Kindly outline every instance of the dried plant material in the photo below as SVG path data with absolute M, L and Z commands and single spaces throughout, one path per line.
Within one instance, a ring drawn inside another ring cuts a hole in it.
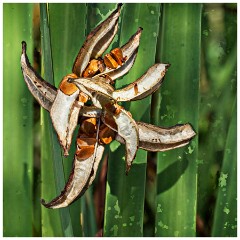
M 73 73 L 71 74 L 69 74 L 64 77 L 60 83 L 59 88 L 63 93 L 69 96 L 70 95 L 71 95 L 79 89 L 73 84 L 68 82 L 67 80 L 70 78 L 77 78 L 77 75 Z
M 56 88 L 41 78 L 34 70 L 30 64 L 29 61 L 28 57 L 26 53 L 27 44 L 23 41 L 22 44 L 21 66 L 21 67 L 24 78 L 29 90 L 42 107 L 49 111 L 52 105 L 52 103 L 56 96 Z
M 116 69 L 118 67 L 118 63 L 116 61 L 110 54 L 106 54 L 104 57 L 104 62 L 107 67 L 111 69 Z
M 83 194 L 86 190 L 91 177 L 94 162 L 97 161 L 102 158 L 104 147 L 100 145 L 96 147 L 96 153 L 91 155 L 90 157 L 84 160 L 80 161 L 77 158 L 77 156 L 74 157 L 73 168 L 68 180 L 68 181 L 64 189 L 59 196 L 55 198 L 47 204 L 43 199 L 42 203 L 45 207 L 49 208 L 53 208 L 53 209 L 66 207 Z
M 74 83 L 79 89 L 81 91 L 85 93 L 92 99 L 93 97 L 92 93 L 96 93 L 95 92 L 100 94 L 105 95 L 110 98 L 112 98 L 112 93 L 114 90 L 114 88 L 109 84 L 98 78 L 99 79 L 83 78 L 80 78 L 76 79 L 71 79 L 67 80 L 71 83 Z
M 159 127 L 153 125 L 140 122 L 136 122 L 139 130 L 139 148 L 149 151 L 155 152 L 160 151 L 165 151 L 181 147 L 187 145 L 196 134 L 190 124 L 176 125 L 177 126 L 167 128 Z M 124 139 L 120 136 L 117 134 L 115 138 L 118 141 L 123 144 L 124 144 Z
M 83 106 L 80 111 L 79 115 L 81 116 L 88 117 L 92 117 L 99 118 L 101 116 L 102 110 L 94 106 Z
M 99 141 L 100 139 L 101 143 L 106 144 L 110 144 L 115 138 L 115 133 L 116 135 L 115 131 L 114 131 L 108 127 L 106 125 L 104 128 L 100 130 L 99 135 Z
M 137 125 L 134 120 L 130 117 L 126 110 L 122 108 L 117 108 L 116 106 L 117 110 L 117 114 L 116 112 L 113 117 L 114 118 L 117 125 L 117 129 L 118 135 L 119 135 L 124 139 L 126 151 L 126 157 L 125 155 L 126 165 L 126 173 L 128 173 L 134 159 L 135 158 L 139 143 L 138 129 Z
M 115 91 L 112 93 L 112 97 L 118 101 L 132 101 L 141 99 L 146 97 L 156 91 L 160 86 L 162 84 L 163 78 L 169 66 L 169 64 L 156 64 L 149 68 L 147 72 L 137 80 L 126 87 Z
M 83 75 L 84 78 L 91 77 L 95 75 L 99 70 L 99 60 L 93 59 L 89 62 L 89 63 L 86 69 L 84 70 Z
M 117 31 L 118 27 L 118 19 L 120 15 L 121 4 L 119 4 L 116 10 L 104 21 L 100 24 L 87 36 L 86 40 L 83 45 L 78 54 L 72 69 L 73 73 L 74 73 L 79 76 L 82 76 L 82 74 L 91 59 L 95 58 L 96 59 L 103 54 L 103 52 L 107 49 L 114 37 Z
M 87 135 L 91 135 L 95 133 L 96 131 L 96 125 L 97 121 L 96 118 L 89 118 L 85 119 L 85 120 L 81 122 L 81 126 L 80 127 L 81 131 L 87 134 Z
M 137 54 L 140 41 L 141 34 L 142 32 L 142 28 L 139 28 L 137 32 L 133 35 L 125 45 L 120 48 L 121 50 L 124 61 L 122 65 L 118 65 L 120 66 L 116 69 L 107 69 L 99 74 L 93 77 L 94 78 L 98 77 L 99 76 L 107 75 L 112 81 L 116 80 L 116 79 L 121 77 L 128 73 L 135 61 Z
M 50 114 L 55 131 L 56 130 L 57 134 L 60 144 L 63 148 L 64 152 L 64 155 L 67 156 L 71 143 L 73 132 L 77 125 L 80 108 L 75 107 L 74 104 L 79 94 L 79 90 L 78 90 L 71 95 L 70 96 L 66 95 L 59 89 L 58 91 L 57 89 L 57 95 L 54 101 L 50 110 Z
M 117 64 L 121 66 L 123 63 L 125 59 L 124 59 L 122 51 L 120 48 L 116 48 L 112 50 L 111 51 L 110 53 L 111 55 L 117 63 Z
M 147 123 L 135 122 L 130 112 L 126 111 L 123 107 L 119 106 L 116 102 L 125 101 L 132 101 L 139 100 L 146 97 L 154 92 L 161 86 L 165 73 L 170 65 L 158 63 L 149 68 L 144 75 L 124 88 L 116 90 L 112 85 L 116 79 L 124 75 L 130 70 L 134 63 L 137 55 L 142 29 L 141 27 L 137 31 L 123 47 L 114 49 L 102 59 L 102 55 L 107 49 L 114 37 L 118 29 L 118 21 L 122 4 L 119 4 L 116 10 L 104 21 L 95 28 L 88 36 L 78 54 L 73 66 L 72 73 L 64 77 L 58 89 L 46 82 L 34 71 L 29 62 L 26 52 L 26 43 L 22 42 L 22 48 L 21 63 L 24 79 L 29 89 L 40 105 L 50 112 L 53 125 L 57 133 L 60 144 L 64 150 L 64 156 L 68 155 L 68 151 L 70 147 L 74 130 L 78 124 L 80 125 L 78 136 L 76 142 L 76 150 L 73 162 L 73 168 L 67 183 L 60 195 L 48 203 L 42 200 L 43 205 L 49 208 L 57 208 L 66 207 L 83 194 L 92 183 L 95 178 L 98 167 L 104 151 L 104 146 L 115 139 L 126 146 L 126 174 L 129 170 L 139 148 L 149 151 L 164 151 L 180 147 L 188 144 L 195 135 L 195 133 L 190 124 L 177 125 L 169 128 L 162 128 Z M 89 99 L 93 104 L 90 106 L 83 106 Z

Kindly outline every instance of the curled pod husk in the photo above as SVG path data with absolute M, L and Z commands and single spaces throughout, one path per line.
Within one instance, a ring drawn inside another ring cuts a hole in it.
M 191 125 L 189 124 L 182 124 L 167 128 L 159 127 L 149 124 L 141 122 L 137 122 L 137 124 L 139 132 L 139 148 L 149 151 L 155 152 L 160 151 L 165 151 L 181 147 L 187 145 L 196 134 Z M 120 142 L 120 143 L 124 143 L 124 139 L 118 134 L 116 136 L 116 140 Z
M 59 89 L 57 91 L 57 95 L 52 105 L 50 112 L 50 114 L 54 128 L 57 134 L 60 144 L 63 148 L 64 152 L 64 155 L 67 156 L 71 144 L 73 132 L 77 125 L 80 108 L 75 106 L 74 104 L 79 95 L 79 90 L 70 95 L 67 95 L 64 93 Z
M 118 28 L 118 21 L 122 4 L 118 4 L 118 6 L 116 10 L 105 20 L 100 24 L 92 31 L 90 33 L 87 37 L 77 56 L 72 69 L 73 73 L 74 73 L 80 77 L 86 68 L 89 63 L 90 59 L 96 59 L 101 56 L 106 49 L 107 49 L 117 32 Z
M 22 45 L 21 66 L 22 71 L 24 78 L 25 81 L 28 87 L 28 88 L 34 97 L 39 103 L 42 107 L 49 111 L 56 96 L 56 88 L 41 78 L 37 73 L 32 67 L 30 64 L 26 51 L 27 45 L 23 40 Z
M 167 70 L 170 65 L 168 64 L 155 64 L 147 70 L 147 72 L 138 79 L 124 88 L 117 90 L 115 90 L 112 94 L 112 98 L 116 99 L 118 101 L 130 101 L 139 100 L 144 98 L 156 91 L 161 85 L 163 81 L 163 79 Z
M 97 167 L 102 157 L 104 150 L 104 146 L 102 145 L 98 145 L 95 149 L 95 153 L 93 154 L 88 158 L 84 160 L 78 160 L 77 156 L 75 154 L 72 170 L 67 183 L 60 195 L 55 198 L 49 202 L 47 203 L 43 200 L 41 201 L 44 206 L 48 208 L 61 208 L 69 206 L 71 203 L 84 194 L 84 193 L 90 185 L 95 177 Z M 95 161 L 95 169 L 93 166 Z
M 139 28 L 135 34 L 131 37 L 127 43 L 120 48 L 121 51 L 123 56 L 124 61 L 115 69 L 107 68 L 102 72 L 93 77 L 94 78 L 98 78 L 96 77 L 107 75 L 113 81 L 127 74 L 133 65 L 137 56 L 140 39 L 142 31 L 142 28 Z

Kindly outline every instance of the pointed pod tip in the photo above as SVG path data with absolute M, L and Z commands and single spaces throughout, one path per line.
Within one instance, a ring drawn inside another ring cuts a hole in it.
M 22 53 L 26 53 L 26 51 L 27 45 L 25 41 L 22 41 Z
M 117 8 L 119 10 L 120 10 L 123 4 L 124 3 L 118 3 Z
M 47 204 L 44 199 L 40 199 L 41 204 L 46 207 Z
M 168 63 L 166 65 L 166 69 L 168 69 L 171 65 L 172 64 Z
M 126 164 L 126 170 L 125 173 L 127 177 L 130 170 L 131 166 L 131 165 Z

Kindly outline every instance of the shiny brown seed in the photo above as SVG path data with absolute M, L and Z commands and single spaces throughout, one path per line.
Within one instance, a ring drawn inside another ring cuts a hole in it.
M 115 136 L 115 132 L 113 130 L 106 126 L 106 127 L 101 130 L 100 130 L 99 134 L 99 138 L 102 143 L 107 144 L 111 143 L 113 140 Z
M 112 69 L 116 69 L 118 67 L 118 63 L 113 58 L 110 54 L 106 54 L 104 57 L 104 62 L 106 66 Z
M 62 81 L 60 83 L 59 87 L 61 91 L 65 94 L 70 96 L 71 95 L 78 90 L 78 89 L 75 84 L 71 83 L 70 84 L 67 80 L 70 78 L 78 78 L 78 76 L 76 74 L 72 73 L 67 75 L 62 79 Z
M 87 134 L 87 135 L 91 135 L 95 133 L 96 129 L 96 118 L 89 118 L 85 119 L 81 124 L 81 128 L 80 126 L 81 131 Z
M 94 152 L 95 146 L 93 145 L 89 146 L 85 146 L 84 148 L 79 149 L 76 151 L 76 155 L 78 160 L 84 160 L 88 158 L 94 154 Z
M 81 103 L 86 103 L 87 102 L 89 98 L 85 93 L 81 92 L 80 92 L 78 101 L 83 102 Z
M 112 57 L 115 59 L 118 64 L 118 65 L 122 65 L 122 64 L 124 60 L 122 50 L 120 48 L 116 48 L 114 49 L 110 52 Z
M 80 136 L 77 140 L 77 145 L 79 148 L 83 148 L 87 146 L 95 145 L 96 141 L 96 138 L 83 137 L 81 134 L 81 138 Z
M 87 78 L 88 77 L 93 77 L 99 70 L 99 60 L 93 59 L 89 62 L 89 63 L 84 72 L 83 73 L 83 77 Z

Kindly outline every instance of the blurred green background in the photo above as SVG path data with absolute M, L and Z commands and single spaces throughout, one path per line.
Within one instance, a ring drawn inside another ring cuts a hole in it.
M 90 31 L 116 8 L 116 3 L 74 4 L 51 4 L 3 3 L 3 236 L 119 236 L 237 236 L 237 66 L 237 4 L 210 3 L 202 4 L 124 4 L 120 19 L 119 31 L 109 49 L 123 45 L 139 26 L 144 27 L 136 62 L 129 74 L 116 84 L 117 88 L 133 81 L 139 77 L 155 62 L 168 62 L 172 65 L 167 73 L 163 86 L 152 97 L 123 106 L 131 111 L 135 119 L 161 126 L 171 126 L 179 123 L 190 122 L 198 133 L 190 145 L 180 149 L 158 154 L 139 151 L 129 176 L 125 176 L 123 156 L 124 148 L 113 142 L 106 150 L 93 185 L 83 197 L 67 208 L 59 210 L 49 210 L 41 206 L 40 197 L 49 200 L 58 195 L 69 175 L 74 151 L 73 145 L 69 158 L 63 159 L 59 148 L 47 113 L 42 110 L 32 97 L 23 79 L 20 66 L 21 42 L 26 41 L 28 45 L 27 53 L 33 66 L 46 80 L 58 85 L 62 77 L 71 72 L 73 62 L 85 38 Z

